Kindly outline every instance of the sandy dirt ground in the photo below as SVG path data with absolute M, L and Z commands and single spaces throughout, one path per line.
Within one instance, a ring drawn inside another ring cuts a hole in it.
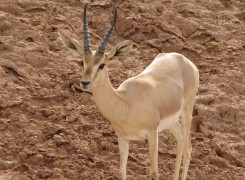
M 92 48 L 96 48 L 107 30 L 113 16 L 113 6 L 116 1 L 106 0 L 98 1 L 88 0 L 0 0 L 0 156 L 0 179 L 30 180 L 50 179 L 89 180 L 105 179 L 112 180 L 117 178 L 119 163 L 119 156 L 117 138 L 109 122 L 102 117 L 95 104 L 91 95 L 72 90 L 71 85 L 79 81 L 81 69 L 77 63 L 80 59 L 64 47 L 57 32 L 58 27 L 67 28 L 82 38 L 82 14 L 85 3 L 90 3 L 88 12 L 90 33 L 92 42 Z M 245 4 L 244 0 L 122 0 L 118 0 L 119 17 L 117 26 L 107 48 L 109 50 L 116 44 L 127 39 L 133 40 L 135 44 L 131 53 L 119 62 L 111 65 L 110 74 L 112 83 L 116 88 L 126 79 L 139 73 L 149 64 L 158 53 L 175 51 L 181 53 L 193 61 L 200 70 L 200 85 L 193 114 L 192 140 L 193 150 L 187 180 L 245 180 L 245 80 L 244 76 L 245 62 Z M 148 145 L 146 141 L 130 143 L 130 153 L 128 163 L 128 178 L 138 180 L 149 179 Z M 169 132 L 165 131 L 159 136 L 159 165 L 160 179 L 169 180 L 173 176 L 176 153 L 176 142 Z

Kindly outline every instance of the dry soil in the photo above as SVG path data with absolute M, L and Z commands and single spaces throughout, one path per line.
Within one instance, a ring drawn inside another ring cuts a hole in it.
M 88 12 L 89 20 L 89 28 L 92 41 L 92 47 L 96 48 L 107 30 L 113 16 L 113 8 L 115 1 L 109 0 L 96 1 L 89 0 L 0 0 L 0 153 L 0 168 L 1 180 L 13 179 L 17 180 L 60 179 L 79 180 L 116 179 L 119 166 L 119 158 L 117 138 L 110 124 L 99 112 L 90 94 L 74 90 L 72 85 L 78 82 L 81 72 L 80 67 L 77 63 L 81 58 L 71 53 L 68 49 L 64 47 L 57 32 L 58 27 L 69 29 L 82 39 L 83 30 L 82 25 L 82 14 L 85 3 L 90 3 Z M 117 26 L 108 45 L 108 50 L 121 41 L 128 39 L 133 40 L 135 44 L 131 53 L 125 58 L 111 66 L 110 73 L 112 83 L 116 88 L 126 79 L 139 73 L 149 64 L 158 53 L 175 51 L 181 53 L 193 61 L 200 70 L 200 85 L 193 114 L 192 140 L 193 148 L 192 157 L 187 180 L 245 180 L 245 162 L 245 97 L 245 80 L 244 75 L 245 63 L 244 59 L 245 55 L 245 0 L 122 0 L 117 2 L 119 13 Z M 128 163 L 128 172 L 129 178 L 138 180 L 149 179 L 149 171 L 148 148 L 147 142 L 131 142 L 130 147 L 130 153 Z M 171 179 L 173 173 L 176 153 L 176 142 L 167 130 L 159 136 L 159 165 L 160 179 L 167 180 Z

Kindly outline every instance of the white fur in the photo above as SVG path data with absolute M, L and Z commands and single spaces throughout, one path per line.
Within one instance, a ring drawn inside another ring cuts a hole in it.
M 175 125 L 180 119 L 179 119 L 181 111 L 179 111 L 174 114 L 164 119 L 160 120 L 160 123 L 157 130 L 159 131 L 157 132 L 162 132 L 163 130 L 168 129 Z

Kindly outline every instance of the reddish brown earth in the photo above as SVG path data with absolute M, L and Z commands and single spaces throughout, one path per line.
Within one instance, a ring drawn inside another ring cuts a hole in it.
M 114 1 L 77 0 L 0 0 L 0 155 L 0 180 L 7 179 L 23 180 L 32 179 L 64 179 L 79 180 L 116 179 L 119 166 L 119 156 L 116 136 L 110 124 L 99 112 L 90 94 L 73 91 L 70 86 L 79 80 L 80 68 L 76 62 L 79 58 L 69 52 L 63 45 L 57 33 L 57 27 L 68 28 L 82 38 L 82 13 L 85 2 L 90 4 L 88 15 L 93 48 L 96 48 L 107 29 L 112 18 Z M 112 83 L 116 87 L 126 79 L 141 72 L 153 59 L 159 52 L 178 52 L 183 54 L 194 62 L 200 71 L 200 85 L 195 106 L 192 133 L 193 152 L 187 180 L 245 180 L 245 102 L 245 80 L 244 75 L 245 63 L 244 59 L 245 55 L 245 0 L 187 0 L 183 1 L 157 0 L 118 0 L 119 17 L 117 27 L 108 45 L 108 49 L 123 40 L 130 39 L 134 41 L 135 45 L 128 57 L 111 66 L 110 73 Z M 146 142 L 131 142 L 128 166 L 129 179 L 149 179 L 148 146 Z M 170 180 L 174 170 L 176 143 L 173 137 L 166 131 L 160 135 L 159 156 L 159 163 L 160 179 Z

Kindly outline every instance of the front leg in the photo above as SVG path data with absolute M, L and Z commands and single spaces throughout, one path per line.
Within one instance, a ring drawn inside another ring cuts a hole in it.
M 148 136 L 149 147 L 150 155 L 150 171 L 151 179 L 154 180 L 158 180 L 159 177 L 158 172 L 158 134 L 157 130 L 150 132 Z
M 126 169 L 128 156 L 129 148 L 129 141 L 119 136 L 118 137 L 119 152 L 120 154 L 120 162 L 119 179 L 122 180 L 126 180 Z

